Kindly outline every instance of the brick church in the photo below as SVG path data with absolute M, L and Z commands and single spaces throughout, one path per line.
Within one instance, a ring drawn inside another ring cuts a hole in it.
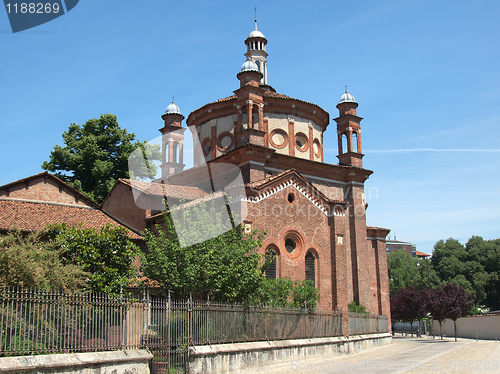
M 323 135 L 330 123 L 329 113 L 317 105 L 278 93 L 267 81 L 267 38 L 256 28 L 246 37 L 246 60 L 237 74 L 239 86 L 232 95 L 207 104 L 189 114 L 186 122 L 199 146 L 195 148 L 193 169 L 183 171 L 184 117 L 176 103 L 170 104 L 163 115 L 164 125 L 161 129 L 163 147 L 162 178 L 168 182 L 155 188 L 147 188 L 140 182 L 119 180 L 103 204 L 103 210 L 123 223 L 138 231 L 162 221 L 162 215 L 151 210 L 135 207 L 130 191 L 134 189 L 160 197 L 165 193 L 170 198 L 183 198 L 189 201 L 208 195 L 211 186 L 201 187 L 197 182 L 197 168 L 205 163 L 214 167 L 220 164 L 232 164 L 240 168 L 244 183 L 248 213 L 244 221 L 245 230 L 268 230 L 260 253 L 274 253 L 277 259 L 266 271 L 266 277 L 286 277 L 296 280 L 311 279 L 320 292 L 319 309 L 340 310 L 347 316 L 347 304 L 354 300 L 373 314 L 389 315 L 389 297 L 385 239 L 390 230 L 366 226 L 366 208 L 364 183 L 373 172 L 363 168 L 360 118 L 357 114 L 358 104 L 346 88 L 337 105 L 338 117 L 334 119 L 338 136 L 338 164 L 325 164 L 323 156 Z
M 267 81 L 267 38 L 256 27 L 246 38 L 246 60 L 237 74 L 239 86 L 232 95 L 207 104 L 189 114 L 186 121 L 196 143 L 193 168 L 184 171 L 183 155 L 184 135 L 183 114 L 173 101 L 163 114 L 161 184 L 119 179 L 100 207 L 65 183 L 46 172 L 0 187 L 0 232 L 17 227 L 24 231 L 38 230 L 48 223 L 65 222 L 71 225 L 83 223 L 85 227 L 99 227 L 105 224 L 128 227 L 131 237 L 140 244 L 140 232 L 162 222 L 163 217 L 156 205 L 166 197 L 170 203 L 193 202 L 218 196 L 213 184 L 227 185 L 227 180 L 232 178 L 221 165 L 230 165 L 237 170 L 243 184 L 240 202 L 245 204 L 246 212 L 243 222 L 244 231 L 267 230 L 261 254 L 274 254 L 276 259 L 266 270 L 266 278 L 286 277 L 295 280 L 311 279 L 320 292 L 319 309 L 344 311 L 344 322 L 347 322 L 348 302 L 355 301 L 373 314 L 390 316 L 385 238 L 390 230 L 366 226 L 366 204 L 363 185 L 372 172 L 363 168 L 361 126 L 354 97 L 346 90 L 337 104 L 338 116 L 334 119 L 338 136 L 338 164 L 325 164 L 323 156 L 323 135 L 330 123 L 329 113 L 317 105 L 278 93 Z M 137 195 L 146 196 L 156 207 L 140 205 Z M 203 179 L 208 168 L 212 173 L 209 181 Z

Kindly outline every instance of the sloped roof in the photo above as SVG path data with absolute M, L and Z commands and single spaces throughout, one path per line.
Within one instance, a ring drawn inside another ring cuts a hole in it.
M 174 207 L 170 210 L 174 211 L 179 209 L 183 209 L 191 206 L 195 206 L 200 203 L 203 202 L 207 202 L 221 198 L 222 198 L 228 194 L 224 191 L 217 191 L 219 192 L 212 193 L 200 198 L 195 200 L 190 201 Z M 163 216 L 163 212 L 161 212 L 145 218 L 147 219 L 145 220 L 155 220 L 158 218 Z
M 163 196 L 189 200 L 195 200 L 209 195 L 206 192 L 196 187 L 173 185 L 140 181 L 121 178 L 118 181 L 140 192 L 156 196 Z
M 417 250 L 416 252 L 416 256 L 419 257 L 430 257 L 430 254 L 425 253 Z
M 12 182 L 1 186 L 0 185 L 0 190 L 4 190 L 8 191 L 17 185 L 24 184 L 28 184 L 29 182 L 39 178 L 46 178 L 51 180 L 56 184 L 70 192 L 72 195 L 77 196 L 79 200 L 83 201 L 86 205 L 98 208 L 99 205 L 91 199 L 62 180 L 57 177 L 46 171 Z
M 46 202 L 40 202 L 26 201 L 14 199 L 4 199 L 0 198 L 0 230 L 10 230 L 17 226 L 20 231 L 39 231 L 49 224 L 54 224 L 65 223 L 71 226 L 76 226 L 81 224 L 83 228 L 89 228 L 98 229 L 107 224 L 117 227 L 124 227 L 128 230 L 130 239 L 142 239 L 139 235 L 119 223 L 97 208 L 93 208 Z
M 317 104 L 315 104 L 302 100 L 291 97 L 286 95 L 271 91 L 272 90 L 265 90 L 262 95 L 264 97 L 282 99 L 289 100 L 293 100 L 307 104 L 312 105 L 319 107 Z M 199 108 L 198 110 L 205 107 L 213 104 L 231 101 L 236 99 L 236 95 L 234 94 L 227 97 L 219 99 L 213 102 L 208 103 Z

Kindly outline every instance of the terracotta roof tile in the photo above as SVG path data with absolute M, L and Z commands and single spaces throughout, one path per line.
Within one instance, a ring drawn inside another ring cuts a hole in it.
M 417 250 L 416 252 L 416 256 L 420 257 L 422 256 L 429 257 L 430 255 L 428 254 Z
M 80 224 L 85 228 L 89 228 L 98 229 L 107 224 L 117 227 L 125 227 L 98 209 L 41 202 L 30 202 L 18 200 L 0 199 L 0 230 L 11 230 L 16 226 L 23 231 L 39 231 L 49 224 L 65 223 L 71 226 L 76 226 Z M 129 237 L 133 239 L 142 239 L 139 235 L 127 228 L 129 232 Z
M 195 206 L 200 203 L 203 202 L 209 202 L 209 201 L 221 198 L 227 195 L 225 191 L 218 191 L 218 192 L 207 194 L 203 197 L 198 199 L 187 202 L 178 206 L 173 207 L 172 210 L 174 211 L 179 209 L 183 209 L 191 206 Z M 154 215 L 147 217 L 146 220 L 154 220 L 158 218 L 163 216 L 163 212 L 161 212 Z
M 164 196 L 176 198 L 180 199 L 193 200 L 203 197 L 207 196 L 209 194 L 196 187 L 186 186 L 172 185 L 156 183 L 146 182 L 136 180 L 124 179 L 120 178 L 119 181 L 131 187 L 140 192 L 149 194 L 157 196 Z

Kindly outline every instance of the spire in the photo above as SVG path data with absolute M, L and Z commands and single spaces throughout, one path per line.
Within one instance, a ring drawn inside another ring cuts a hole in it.
M 257 31 L 257 7 L 254 8 L 255 14 L 255 20 L 254 18 L 255 25 L 255 29 L 253 30 Z
M 253 9 L 255 10 L 254 29 L 248 36 L 244 43 L 247 45 L 247 51 L 245 55 L 247 59 L 253 61 L 257 66 L 262 75 L 262 79 L 260 81 L 260 85 L 267 85 L 267 55 L 266 48 L 267 40 L 263 34 L 263 33 L 258 30 L 257 25 L 257 20 L 256 7 Z

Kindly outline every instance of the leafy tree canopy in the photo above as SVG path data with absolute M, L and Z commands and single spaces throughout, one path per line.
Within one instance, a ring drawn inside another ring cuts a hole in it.
M 130 284 L 135 278 L 137 272 L 133 262 L 138 253 L 138 249 L 127 236 L 127 230 L 122 227 L 114 227 L 110 225 L 103 226 L 98 230 L 68 226 L 64 224 L 49 227 L 50 237 L 61 245 L 60 257 L 64 265 L 72 264 L 83 268 L 89 275 L 86 281 L 86 288 L 96 292 L 119 293 L 121 288 Z
M 62 134 L 65 146 L 56 145 L 51 153 L 49 161 L 42 164 L 42 169 L 54 172 L 56 176 L 84 193 L 99 203 L 104 199 L 118 178 L 152 178 L 156 175 L 157 167 L 151 162 L 135 162 L 135 175 L 129 175 L 128 158 L 136 148 L 141 147 L 143 154 L 147 152 L 149 160 L 161 160 L 161 149 L 146 142 L 136 141 L 134 133 L 130 134 L 119 126 L 116 116 L 111 114 L 106 114 L 97 119 L 90 119 L 83 125 L 70 124 L 68 131 Z
M 429 304 L 431 297 L 428 289 L 418 289 L 412 286 L 406 286 L 408 287 L 401 288 L 398 293 L 391 297 L 390 304 L 391 302 L 391 318 L 394 320 L 409 321 L 420 320 L 428 315 L 429 309 Z
M 473 294 L 478 304 L 483 305 L 495 310 L 500 309 L 500 282 L 499 278 L 500 270 L 500 239 L 486 241 L 479 237 L 473 236 L 464 246 L 458 241 L 451 238 L 445 241 L 441 240 L 434 247 L 432 261 L 432 265 L 442 282 L 453 283 L 464 288 L 468 292 Z
M 218 301 L 250 303 L 280 307 L 291 306 L 312 310 L 316 308 L 319 295 L 317 290 L 309 281 L 293 282 L 288 279 L 266 279 L 263 275 L 265 269 L 275 259 L 260 254 L 256 251 L 262 244 L 263 233 L 256 232 L 243 233 L 240 225 L 216 237 L 210 238 L 210 233 L 223 231 L 221 227 L 231 227 L 227 218 L 211 204 L 202 201 L 197 204 L 188 203 L 183 206 L 186 222 L 173 221 L 172 214 L 179 206 L 163 212 L 164 224 L 156 226 L 155 230 L 146 230 L 143 236 L 149 249 L 142 260 L 142 270 L 145 276 L 159 283 L 163 288 L 171 290 L 178 297 L 188 297 L 190 293 L 203 298 L 209 297 Z M 210 239 L 188 246 L 182 247 L 178 236 L 188 234 L 194 237 Z
M 169 211 L 164 212 L 164 227 L 157 225 L 155 232 L 146 229 L 144 236 L 148 250 L 142 261 L 142 270 L 145 276 L 156 281 L 163 287 L 172 291 L 179 297 L 187 297 L 191 293 L 221 301 L 246 302 L 259 288 L 263 280 L 263 256 L 258 254 L 256 250 L 262 244 L 262 235 L 255 231 L 250 234 L 243 234 L 240 225 L 221 235 L 190 246 L 182 247 L 179 241 L 177 230 L 190 230 L 192 236 L 211 237 L 207 235 L 210 231 L 221 232 L 218 226 L 227 224 L 224 219 L 211 205 L 201 202 L 195 206 L 188 208 L 187 216 L 196 215 L 198 224 L 194 226 L 188 224 L 175 226 Z
M 433 287 L 441 283 L 440 281 L 431 265 L 425 260 L 414 258 L 402 250 L 398 250 L 387 255 L 388 266 L 389 284 L 390 295 L 393 296 L 397 293 L 400 288 L 404 288 L 408 286 L 413 286 L 417 288 L 426 288 Z
M 294 282 L 288 278 L 277 278 L 275 279 L 263 279 L 261 286 L 257 293 L 253 295 L 250 301 L 252 304 L 259 305 L 263 305 L 273 307 L 307 308 L 310 312 L 316 309 L 319 298 L 319 292 L 313 285 L 311 280 L 298 281 Z
M 466 292 L 464 288 L 451 283 L 447 283 L 429 291 L 428 310 L 434 319 L 438 321 L 440 326 L 440 334 L 442 340 L 442 333 L 441 328 L 442 322 L 446 319 L 450 319 L 454 321 L 455 329 L 455 341 L 457 337 L 456 324 L 456 320 L 461 317 L 465 317 L 471 310 L 474 303 L 474 299 L 472 295 Z
M 15 229 L 0 238 L 0 284 L 4 286 L 13 286 L 32 287 L 46 289 L 77 290 L 83 288 L 85 284 L 85 279 L 90 275 L 84 271 L 82 266 L 70 263 L 65 264 L 60 261 L 60 257 L 63 251 L 60 241 L 49 241 L 43 240 L 44 231 L 27 235 L 23 235 L 19 230 Z

